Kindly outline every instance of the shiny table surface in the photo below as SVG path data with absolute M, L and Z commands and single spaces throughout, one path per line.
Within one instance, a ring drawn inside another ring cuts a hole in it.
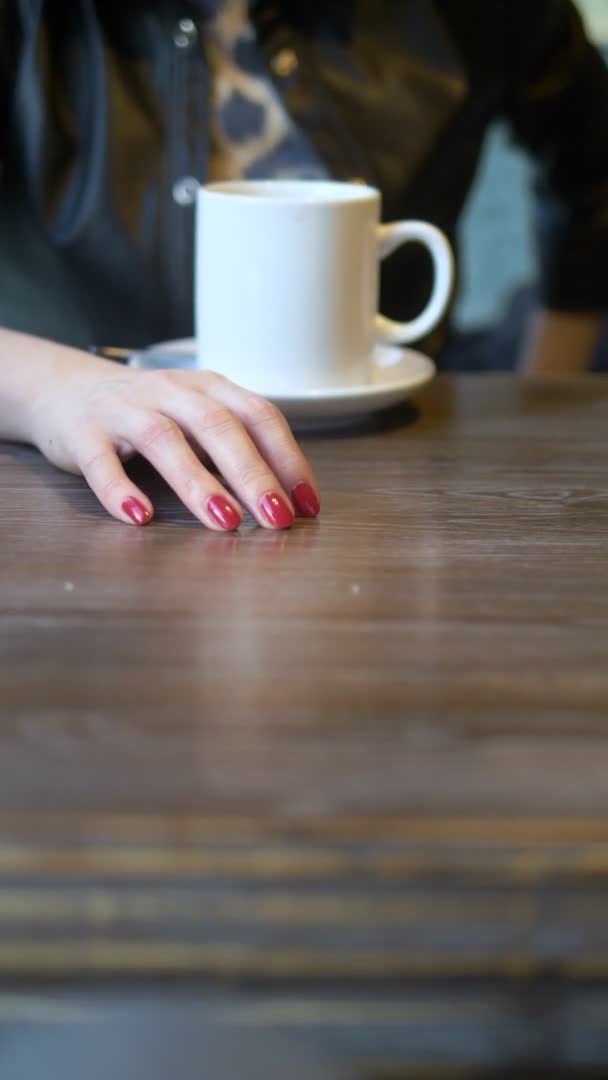
M 608 970 L 608 381 L 598 377 L 555 383 L 528 383 L 505 376 L 439 378 L 411 405 L 353 430 L 307 436 L 304 442 L 322 484 L 323 516 L 277 535 L 246 524 L 237 536 L 206 533 L 141 462 L 133 468 L 157 503 L 157 520 L 143 531 L 109 520 L 81 479 L 56 471 L 29 448 L 0 445 L 0 974 L 10 987 L 19 979 L 189 976 L 212 986 L 277 986 L 318 1003 L 337 985 L 380 1002 L 417 1001 L 414 982 L 453 1004 L 458 985 L 476 996 L 481 1026 L 505 1020 L 500 995 L 550 978 L 564 1024 L 595 1016 L 608 1061 L 608 1011 L 602 989 Z M 575 1004 L 587 988 L 595 997 L 591 1012 Z M 500 998 L 478 988 L 489 980 Z

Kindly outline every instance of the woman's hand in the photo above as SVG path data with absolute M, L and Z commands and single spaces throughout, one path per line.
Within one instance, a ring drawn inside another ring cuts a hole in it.
M 279 410 L 264 399 L 211 372 L 147 371 L 124 368 L 86 353 L 4 331 L 0 343 L 4 349 L 6 336 L 18 339 L 21 353 L 24 341 L 36 342 L 35 352 L 45 345 L 54 354 L 39 364 L 40 380 L 30 379 L 29 400 L 21 403 L 26 440 L 33 442 L 50 461 L 65 470 L 82 474 L 107 511 L 120 520 L 144 526 L 154 514 L 150 499 L 127 477 L 122 462 L 137 451 L 155 467 L 195 516 L 210 529 L 236 529 L 242 520 L 241 501 L 262 527 L 285 529 L 293 523 L 294 512 L 315 517 L 320 507 L 313 473 Z M 192 447 L 200 448 L 218 470 L 226 485 L 204 466 Z

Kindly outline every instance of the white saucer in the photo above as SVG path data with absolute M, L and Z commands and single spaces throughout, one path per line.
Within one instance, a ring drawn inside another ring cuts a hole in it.
M 344 387 L 295 389 L 288 392 L 274 392 L 269 388 L 256 387 L 256 391 L 277 405 L 289 420 L 309 422 L 344 420 L 352 420 L 378 410 L 400 403 L 429 382 L 434 377 L 436 369 L 432 360 L 422 353 L 406 348 L 378 345 L 370 358 L 369 381 L 363 384 Z M 195 339 L 181 339 L 157 344 L 133 354 L 129 360 L 131 366 L 150 369 L 167 368 L 194 370 L 196 366 Z

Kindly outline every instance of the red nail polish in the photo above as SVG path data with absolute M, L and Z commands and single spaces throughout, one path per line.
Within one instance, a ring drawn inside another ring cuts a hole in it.
M 122 502 L 121 509 L 136 525 L 145 525 L 151 519 L 152 515 L 150 511 L 138 500 L 134 497 L 129 497 Z
M 292 498 L 297 510 L 302 516 L 309 517 L 315 517 L 319 514 L 320 508 L 320 503 L 317 495 L 311 485 L 306 482 L 301 482 L 296 485 L 292 491 Z
M 209 498 L 206 505 L 207 510 L 213 519 L 220 525 L 222 529 L 229 531 L 237 529 L 241 523 L 241 516 L 234 506 L 225 498 L 219 495 L 216 495 Z
M 290 527 L 293 523 L 293 514 L 283 498 L 278 494 L 273 492 L 269 492 L 261 498 L 260 505 L 261 509 L 269 523 L 274 527 L 280 529 Z

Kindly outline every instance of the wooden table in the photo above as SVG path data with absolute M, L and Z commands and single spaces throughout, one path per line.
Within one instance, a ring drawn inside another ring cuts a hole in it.
M 142 531 L 111 521 L 79 478 L 57 472 L 28 447 L 0 447 L 0 977 L 5 990 L 34 996 L 3 998 L 5 1023 L 77 1001 L 88 1009 L 127 993 L 229 1009 L 232 1024 L 281 1032 L 365 1077 L 443 1075 L 442 1069 L 531 1060 L 581 1067 L 608 1063 L 608 382 L 599 377 L 552 384 L 490 376 L 437 379 L 416 403 L 361 428 L 305 440 L 323 490 L 323 517 L 278 534 L 247 526 L 236 536 L 207 533 L 141 464 L 135 468 L 157 502 L 157 521 Z

